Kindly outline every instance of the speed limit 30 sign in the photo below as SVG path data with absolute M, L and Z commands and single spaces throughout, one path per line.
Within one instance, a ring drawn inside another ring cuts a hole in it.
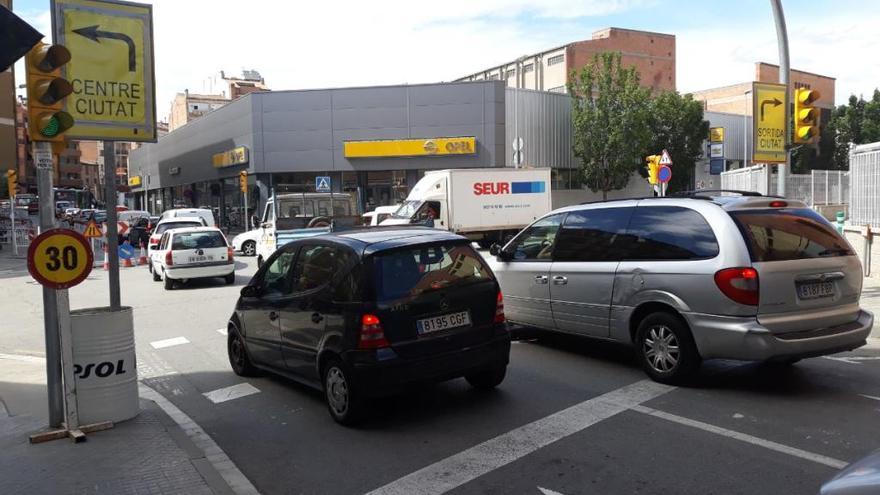
M 66 289 L 82 282 L 90 273 L 93 263 L 93 255 L 87 241 L 82 235 L 75 231 L 67 229 L 51 229 L 43 232 L 30 243 L 27 260 L 29 274 L 42 285 L 54 289 Z

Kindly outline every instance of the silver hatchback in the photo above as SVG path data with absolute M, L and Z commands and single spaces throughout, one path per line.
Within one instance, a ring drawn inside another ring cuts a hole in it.
M 528 226 L 504 247 L 493 246 L 491 252 L 498 260 L 492 264 L 504 294 L 506 315 L 509 321 L 548 330 L 632 343 L 647 374 L 659 382 L 675 383 L 694 373 L 703 359 L 720 358 L 792 363 L 801 359 L 855 349 L 864 345 L 873 325 L 873 315 L 859 307 L 863 267 L 849 244 L 826 220 L 800 202 L 760 196 L 699 195 L 679 198 L 655 198 L 594 203 L 555 210 Z

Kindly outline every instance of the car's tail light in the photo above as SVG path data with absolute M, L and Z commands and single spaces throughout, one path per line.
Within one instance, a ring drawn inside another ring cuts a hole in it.
M 785 201 L 772 201 L 769 203 L 769 207 L 774 208 L 783 208 L 788 206 L 788 203 Z
M 159 239 L 157 238 L 150 238 L 149 241 L 150 245 L 156 245 L 159 243 Z
M 173 266 L 173 254 L 171 251 L 167 251 L 165 257 L 165 265 L 168 266 Z
M 364 314 L 361 319 L 361 327 L 359 339 L 358 348 L 363 349 L 376 349 L 391 346 L 385 337 L 383 328 L 378 317 L 372 314 Z
M 227 247 L 227 259 L 228 263 L 233 263 L 234 261 L 234 251 L 232 247 Z
M 719 271 L 715 274 L 715 281 L 717 286 L 727 297 L 736 302 L 745 305 L 757 306 L 759 302 L 759 281 L 758 272 L 753 268 L 732 268 Z
M 499 290 L 497 294 L 496 303 L 496 307 L 494 319 L 495 323 L 505 323 L 504 305 L 502 292 Z

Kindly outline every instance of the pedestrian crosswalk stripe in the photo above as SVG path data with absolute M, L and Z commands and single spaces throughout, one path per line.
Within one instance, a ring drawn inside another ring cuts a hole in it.
M 152 342 L 149 344 L 155 349 L 160 349 L 180 345 L 189 343 L 190 341 L 184 337 L 176 337 L 173 338 Z
M 220 403 L 258 393 L 261 391 L 247 382 L 227 387 L 204 393 L 203 394 L 206 398 L 214 403 Z

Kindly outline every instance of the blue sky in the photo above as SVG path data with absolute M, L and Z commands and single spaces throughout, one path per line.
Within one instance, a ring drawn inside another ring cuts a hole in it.
M 154 0 L 156 47 L 157 102 L 160 116 L 166 113 L 174 94 L 187 88 L 194 92 L 210 90 L 210 77 L 221 70 L 235 73 L 244 68 L 260 70 L 272 89 L 288 89 L 447 81 L 522 55 L 590 37 L 593 31 L 611 26 L 676 34 L 678 90 L 685 92 L 752 80 L 756 60 L 777 63 L 776 35 L 769 0 L 740 0 L 734 3 L 709 0 L 370 0 L 324 0 L 320 2 L 271 0 Z M 880 82 L 880 65 L 875 62 L 880 49 L 880 11 L 875 0 L 783 0 L 790 35 L 792 67 L 837 78 L 836 101 L 840 104 L 851 93 L 869 95 Z M 14 10 L 45 33 L 49 33 L 48 0 L 14 0 Z

